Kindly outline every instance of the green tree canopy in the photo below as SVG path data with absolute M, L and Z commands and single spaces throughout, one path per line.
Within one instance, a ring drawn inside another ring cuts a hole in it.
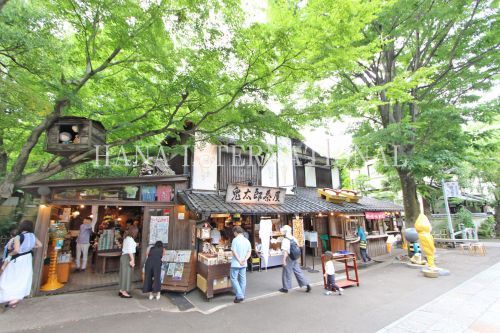
M 382 149 L 392 162 L 396 154 L 398 163 L 388 167 L 397 172 L 401 184 L 406 217 L 409 225 L 414 222 L 420 211 L 417 199 L 417 185 L 425 177 L 437 176 L 447 168 L 456 165 L 461 161 L 468 146 L 472 143 L 473 137 L 464 130 L 464 124 L 471 121 L 484 121 L 497 109 L 466 106 L 479 100 L 478 94 L 491 88 L 499 67 L 498 49 L 499 45 L 497 14 L 494 1 L 471 0 L 467 1 L 397 0 L 383 3 L 373 19 L 365 24 L 359 46 L 364 48 L 365 53 L 350 59 L 351 67 L 346 70 L 338 69 L 336 59 L 329 59 L 329 39 L 335 38 L 331 33 L 334 23 L 326 24 L 315 32 L 316 38 L 321 39 L 322 43 L 310 45 L 317 48 L 310 53 L 322 54 L 323 58 L 311 57 L 315 64 L 316 81 L 329 79 L 332 83 L 327 89 L 319 89 L 313 82 L 309 86 L 311 104 L 308 110 L 312 115 L 337 117 L 344 114 L 361 120 L 355 134 L 357 147 L 364 148 L 369 156 L 375 156 Z M 324 4 L 322 8 L 326 17 L 339 9 L 326 6 L 326 2 L 317 1 Z M 361 7 L 370 6 L 372 2 L 356 1 Z
M 10 1 L 0 12 L 0 78 L 2 88 L 0 92 L 0 176 L 4 177 L 0 187 L 2 196 L 8 196 L 14 187 L 40 180 L 91 159 L 95 152 L 87 152 L 57 159 L 43 151 L 44 133 L 60 116 L 70 115 L 86 117 L 101 121 L 107 129 L 108 141 L 112 146 L 124 145 L 127 149 L 136 144 L 159 144 L 167 134 L 174 136 L 183 131 L 186 123 L 193 124 L 188 131 L 204 134 L 205 139 L 226 133 L 243 138 L 262 138 L 263 132 L 287 136 L 300 136 L 296 130 L 301 121 L 293 114 L 279 116 L 271 111 L 266 100 L 276 87 L 289 83 L 295 70 L 288 65 L 296 55 L 290 51 L 289 40 L 281 32 L 263 24 L 246 24 L 238 1 L 179 1 L 175 2 L 121 1 L 96 1 L 52 0 L 43 2 Z

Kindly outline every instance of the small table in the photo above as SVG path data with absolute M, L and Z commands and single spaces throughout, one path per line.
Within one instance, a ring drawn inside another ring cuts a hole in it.
M 123 252 L 119 251 L 115 251 L 117 252 L 109 252 L 97 253 L 98 258 L 96 265 L 98 272 L 103 274 L 109 271 L 114 271 L 118 271 L 119 267 L 119 261 L 118 259 L 118 264 L 113 265 L 114 267 L 109 270 L 108 264 L 107 261 L 108 258 L 120 258 Z M 102 268 L 103 269 L 99 270 L 99 257 L 103 258 L 102 259 Z

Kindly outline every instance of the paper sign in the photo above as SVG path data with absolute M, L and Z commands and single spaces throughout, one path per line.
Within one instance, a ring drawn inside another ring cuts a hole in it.
M 304 238 L 304 234 L 303 219 L 293 219 L 292 224 L 293 235 L 296 239 L 299 247 L 303 247 L 305 242 Z
M 169 216 L 151 216 L 150 223 L 150 231 L 149 244 L 154 245 L 158 240 L 165 244 L 168 243 Z
M 461 195 L 459 186 L 458 182 L 445 182 L 444 184 L 446 196 L 449 197 L 460 197 Z
M 175 265 L 175 270 L 173 276 L 173 280 L 181 280 L 182 278 L 184 267 L 184 263 L 178 263 L 176 264 Z M 170 269 L 170 266 L 169 267 Z

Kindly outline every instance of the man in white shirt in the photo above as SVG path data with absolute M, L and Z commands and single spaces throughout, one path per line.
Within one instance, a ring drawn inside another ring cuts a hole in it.
M 244 230 L 239 226 L 235 226 L 233 230 L 235 237 L 232 242 L 231 251 L 232 249 L 232 256 L 230 272 L 230 277 L 235 294 L 234 303 L 239 303 L 244 300 L 246 285 L 246 275 L 247 261 L 251 254 L 251 245 L 248 239 L 245 238 L 243 234 Z
M 296 244 L 297 240 L 293 236 L 291 226 L 286 225 L 281 228 L 281 232 L 285 234 L 281 244 L 281 249 L 284 255 L 283 259 L 282 282 L 282 288 L 278 290 L 286 294 L 292 286 L 292 271 L 295 276 L 300 287 L 306 287 L 306 292 L 310 292 L 311 288 L 302 271 L 298 262 L 298 258 L 293 259 L 290 257 L 291 249 L 291 243 L 292 239 Z

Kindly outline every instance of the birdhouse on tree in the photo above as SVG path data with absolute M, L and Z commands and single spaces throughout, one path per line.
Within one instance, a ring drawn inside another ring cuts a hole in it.
M 106 142 L 106 131 L 103 125 L 98 121 L 80 117 L 61 117 L 46 131 L 46 142 L 45 151 L 53 154 L 65 156 L 75 153 L 79 153 L 95 149 L 95 145 L 104 145 Z

